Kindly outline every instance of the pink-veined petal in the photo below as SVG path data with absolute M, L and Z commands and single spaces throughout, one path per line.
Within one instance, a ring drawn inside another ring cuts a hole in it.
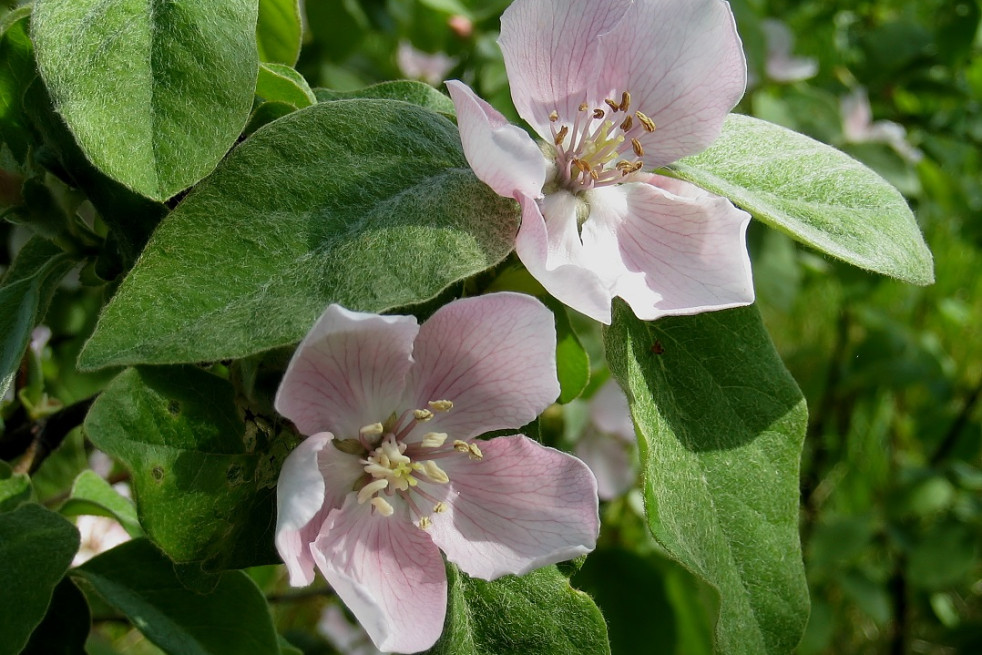
M 417 429 L 418 434 L 429 431 L 446 432 L 454 439 L 466 439 L 491 430 L 519 427 L 532 420 L 557 398 L 560 389 L 557 377 L 555 356 L 556 340 L 553 314 L 539 301 L 528 295 L 505 292 L 458 300 L 442 307 L 421 326 L 413 354 L 415 360 L 407 385 L 417 407 L 425 408 L 428 401 L 449 400 L 454 404 L 450 412 L 440 413 Z
M 308 547 L 320 530 L 320 522 L 313 520 L 325 505 L 326 487 L 324 478 L 318 465 L 318 456 L 333 436 L 329 433 L 321 433 L 312 436 L 303 441 L 284 461 L 277 484 L 277 515 L 274 541 L 280 556 L 288 568 L 291 586 L 303 586 L 312 583 L 314 563 Z
M 451 481 L 437 490 L 447 506 L 447 511 L 431 514 L 430 534 L 449 559 L 470 575 L 483 579 L 494 579 L 506 574 L 522 574 L 539 567 L 573 558 L 594 549 L 599 527 L 596 479 L 583 462 L 567 454 L 541 445 L 522 435 L 477 441 L 484 458 L 476 462 L 462 456 L 440 460 Z
M 625 300 L 641 320 L 654 320 L 666 315 L 686 315 L 751 304 L 754 299 L 751 268 L 744 235 L 751 216 L 725 199 L 708 193 L 688 183 L 654 175 L 644 176 L 651 183 L 632 183 L 594 190 L 593 215 L 583 227 L 583 237 L 593 251 L 604 253 L 619 251 L 625 269 L 619 274 L 614 292 Z
M 581 102 L 600 103 L 603 97 L 591 98 L 586 95 L 596 78 L 601 62 L 597 37 L 612 28 L 623 16 L 630 3 L 625 0 L 517 0 L 502 14 L 499 44 L 503 54 L 513 100 L 518 113 L 546 140 L 551 141 L 549 113 L 556 110 L 561 120 L 572 121 Z
M 522 221 L 516 241 L 516 253 L 531 275 L 553 296 L 570 307 L 602 323 L 609 324 L 611 319 L 610 308 L 613 295 L 593 269 L 583 266 L 583 258 L 576 229 L 577 198 L 565 191 L 558 191 L 547 196 L 550 216 L 547 223 L 535 200 L 525 197 L 519 198 L 522 209 Z
M 541 151 L 534 141 L 519 127 L 509 124 L 505 118 L 464 84 L 455 79 L 446 82 L 456 109 L 458 126 L 464 153 L 476 176 L 502 197 L 516 198 L 520 195 L 539 197 L 546 175 L 546 161 Z
M 330 430 L 340 439 L 357 437 L 360 427 L 385 420 L 397 408 L 404 386 L 405 376 L 411 365 L 412 344 L 419 328 L 413 316 L 384 316 L 349 311 L 337 305 L 330 305 L 303 340 L 292 358 L 276 395 L 275 406 L 278 412 L 292 421 L 302 433 L 307 434 Z
M 314 556 L 318 567 L 334 590 L 363 626 L 378 649 L 385 652 L 414 653 L 432 647 L 442 632 L 446 610 L 446 578 L 444 565 L 438 549 L 427 533 L 415 527 L 402 510 L 386 518 L 373 511 L 370 503 L 359 504 L 352 494 L 341 509 L 332 511 L 313 547 Z
M 593 429 L 588 429 L 575 444 L 574 454 L 586 464 L 596 477 L 599 499 L 610 500 L 624 494 L 632 485 L 636 476 L 632 460 L 630 446 L 621 440 Z
M 743 95 L 746 85 L 746 63 L 741 43 L 729 5 L 721 0 L 638 0 L 627 9 L 623 20 L 599 38 L 604 68 L 595 78 L 596 92 L 617 95 L 623 91 L 631 92 L 631 111 L 642 111 L 656 124 L 655 132 L 636 131 L 645 152 L 645 169 L 658 168 L 682 157 L 700 152 L 717 138 L 725 117 Z

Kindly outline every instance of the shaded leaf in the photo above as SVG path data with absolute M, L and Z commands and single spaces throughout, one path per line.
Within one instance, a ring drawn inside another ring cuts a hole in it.
M 204 595 L 188 590 L 180 583 L 169 560 L 158 552 L 148 540 L 138 539 L 121 545 L 87 562 L 71 572 L 72 577 L 86 589 L 90 589 L 128 618 L 148 639 L 167 652 L 185 655 L 267 655 L 278 652 L 277 638 L 265 599 L 256 585 L 242 571 L 225 572 L 213 591 Z
M 432 649 L 426 652 L 430 655 L 562 655 L 609 655 L 606 626 L 600 612 L 589 596 L 572 588 L 567 578 L 554 566 L 547 566 L 520 577 L 508 576 L 490 582 L 471 578 L 448 563 L 448 600 L 447 617 L 442 637 Z
M 20 655 L 76 655 L 85 652 L 84 648 L 91 626 L 91 611 L 83 594 L 69 577 L 65 577 L 55 588 L 48 610 L 43 620 L 34 631 L 26 647 Z
M 716 634 L 719 653 L 787 653 L 798 643 L 808 616 L 808 598 L 798 533 L 798 467 L 807 418 L 803 397 L 774 350 L 755 306 L 691 316 L 666 318 L 652 323 L 640 322 L 623 302 L 618 301 L 605 340 L 610 368 L 628 394 L 639 443 L 646 512 L 651 532 L 671 556 L 716 588 L 721 601 Z M 661 354 L 653 354 L 650 346 L 657 341 L 663 345 Z
M 84 431 L 96 446 L 124 464 L 130 470 L 141 524 L 146 533 L 168 556 L 179 562 L 199 562 L 208 571 L 278 562 L 273 546 L 274 490 L 278 466 L 255 442 L 246 443 L 246 428 L 235 407 L 233 389 L 228 382 L 194 367 L 130 369 L 120 374 L 94 403 L 84 423 Z
M 181 363 L 238 358 L 300 341 L 327 304 L 335 302 L 353 310 L 377 312 L 428 300 L 453 283 L 494 265 L 510 252 L 518 223 L 515 203 L 498 197 L 474 176 L 465 162 L 455 126 L 438 115 L 402 102 L 375 100 L 347 100 L 314 105 L 271 123 L 251 136 L 161 224 L 139 261 L 106 309 L 79 359 L 83 369 L 129 363 Z
M 45 616 L 55 588 L 66 572 L 79 546 L 79 533 L 67 520 L 37 504 L 25 504 L 12 511 L 0 515 L 0 590 L 0 636 L 0 655 L 17 655 L 25 645 L 32 632 Z
M 256 37 L 257 3 L 253 0 L 229 0 L 225 2 L 165 2 L 82 0 L 38 0 L 33 8 L 32 29 L 38 66 L 54 104 L 88 158 L 105 174 L 151 199 L 164 200 L 197 182 L 211 171 L 238 137 L 249 115 L 258 65 Z

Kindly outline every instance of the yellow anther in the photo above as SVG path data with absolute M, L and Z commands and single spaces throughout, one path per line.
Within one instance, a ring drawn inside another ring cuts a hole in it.
M 425 530 L 429 528 L 432 524 L 431 520 L 428 516 L 424 516 L 419 519 L 418 525 L 419 528 Z
M 446 504 L 442 502 L 438 502 L 433 508 L 433 513 L 442 513 L 446 512 L 448 508 Z
M 441 447 L 448 437 L 446 433 L 429 432 L 424 435 L 421 443 L 422 447 L 433 448 Z
M 655 123 L 647 116 L 643 113 L 639 111 L 635 111 L 635 115 L 642 125 L 645 130 L 649 133 L 655 131 L 656 127 Z
M 574 159 L 573 163 L 580 171 L 584 173 L 588 173 L 591 169 L 590 165 L 584 161 L 580 159 Z
M 445 484 L 449 482 L 449 476 L 433 461 L 430 460 L 423 462 L 422 470 L 423 474 L 433 482 L 441 484 Z
M 475 443 L 471 443 L 468 445 L 469 457 L 471 460 L 478 461 L 483 460 L 483 454 L 479 447 Z
M 557 110 L 553 110 L 549 115 L 548 117 L 551 122 L 556 122 L 559 118 Z
M 608 98 L 603 101 L 615 112 L 620 109 L 620 104 L 612 99 Z
M 363 504 L 376 493 L 384 489 L 388 486 L 388 480 L 384 479 L 376 479 L 363 487 L 358 493 L 357 500 L 359 504 Z
M 595 119 L 599 119 L 604 117 L 605 113 L 605 111 L 601 108 L 595 108 L 593 111 L 593 118 Z
M 589 172 L 591 178 L 595 181 L 599 181 L 599 174 L 595 169 L 591 169 Z
M 423 422 L 427 421 L 433 418 L 433 414 L 430 410 L 424 409 L 418 409 L 413 412 L 415 420 Z
M 638 157 L 642 157 L 644 154 L 644 150 L 640 141 L 636 138 L 632 138 L 631 143 L 632 143 L 632 147 L 635 153 Z
M 387 517 L 391 516 L 394 512 L 392 505 L 382 498 L 377 496 L 370 501 L 372 505 L 382 516 Z
M 580 112 L 584 112 L 588 110 L 588 104 L 584 102 L 579 105 L 578 109 Z
M 632 116 L 628 115 L 620 125 L 620 129 L 625 132 L 630 131 L 633 126 L 633 120 Z
M 554 137 L 554 141 L 555 145 L 561 145 L 565 138 L 568 132 L 568 126 L 563 125 Z
M 458 452 L 465 453 L 469 453 L 469 447 L 467 443 L 461 440 L 455 440 L 453 443 L 453 448 Z
M 359 434 L 366 437 L 375 436 L 381 436 L 384 432 L 384 427 L 381 422 L 377 422 L 372 424 L 364 426 L 359 430 Z
M 629 92 L 624 91 L 621 98 L 621 102 L 619 106 L 620 110 L 626 112 L 630 105 L 631 100 L 631 96 Z
M 452 401 L 446 400 L 437 400 L 428 402 L 428 405 L 431 410 L 438 412 L 443 412 L 450 411 L 453 407 Z

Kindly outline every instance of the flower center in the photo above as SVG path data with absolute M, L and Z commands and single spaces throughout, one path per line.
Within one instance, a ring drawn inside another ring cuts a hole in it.
M 654 122 L 641 111 L 629 112 L 631 97 L 630 92 L 624 91 L 619 102 L 609 98 L 605 99 L 603 107 L 590 108 L 587 103 L 580 104 L 573 123 L 560 122 L 559 110 L 553 110 L 549 116 L 559 178 L 562 185 L 574 192 L 622 182 L 624 177 L 641 170 L 643 163 L 644 149 L 638 137 L 656 130 Z
M 446 445 L 447 433 L 427 432 L 421 439 L 410 442 L 405 441 L 417 424 L 431 420 L 436 412 L 447 412 L 454 406 L 450 401 L 440 400 L 428 403 L 429 409 L 409 410 L 397 419 L 394 414 L 385 424 L 377 423 L 362 427 L 357 438 L 331 441 L 335 447 L 346 453 L 358 456 L 364 472 L 356 481 L 354 489 L 360 504 L 370 502 L 375 512 L 387 517 L 396 512 L 391 501 L 397 497 L 405 501 L 411 512 L 418 517 L 418 527 L 425 529 L 432 523 L 428 512 L 421 511 L 416 501 L 418 497 L 432 503 L 432 513 L 446 512 L 446 505 L 420 487 L 420 483 L 447 484 L 451 479 L 435 461 L 444 457 L 465 455 L 476 462 L 484 458 L 478 444 L 457 439 Z

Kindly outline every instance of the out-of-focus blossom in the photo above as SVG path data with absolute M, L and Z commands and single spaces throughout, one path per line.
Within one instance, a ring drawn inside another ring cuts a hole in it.
M 818 62 L 814 58 L 806 57 L 797 57 L 793 55 L 794 37 L 789 27 L 782 21 L 775 19 L 765 19 L 761 24 L 767 44 L 767 55 L 765 65 L 766 74 L 773 81 L 787 83 L 809 79 L 818 73 Z
M 471 20 L 465 16 L 461 15 L 453 15 L 448 20 L 448 26 L 459 38 L 464 39 L 469 38 L 473 32 L 473 24 Z
M 749 304 L 754 298 L 745 233 L 750 216 L 727 201 L 686 182 L 646 172 L 702 150 L 716 139 L 726 116 L 745 91 L 746 64 L 729 5 L 718 0 L 517 0 L 502 14 L 500 43 L 516 110 L 545 142 L 541 147 L 460 81 L 447 82 L 455 106 L 465 155 L 475 174 L 501 196 L 517 199 L 523 212 L 515 250 L 528 271 L 558 300 L 600 322 L 610 323 L 612 298 L 622 297 L 640 319 L 651 320 L 667 315 L 684 315 Z
M 406 77 L 421 80 L 433 86 L 441 84 L 446 78 L 447 74 L 458 61 L 442 52 L 431 54 L 423 52 L 415 48 L 409 43 L 403 40 L 398 45 L 396 54 L 398 67 Z
M 382 655 L 380 651 L 375 647 L 366 631 L 359 625 L 350 621 L 340 606 L 336 604 L 331 604 L 324 608 L 317 626 L 318 630 L 341 655 Z
M 43 351 L 52 335 L 51 329 L 45 325 L 38 325 L 32 331 L 30 343 L 30 348 L 39 359 L 43 356 Z
M 275 407 L 308 436 L 285 460 L 277 486 L 276 545 L 295 586 L 311 583 L 315 564 L 367 631 L 378 649 L 412 653 L 431 647 L 442 632 L 446 610 L 446 574 L 441 552 L 468 575 L 489 580 L 569 559 L 593 550 L 599 527 L 595 477 L 580 460 L 519 435 L 477 441 L 479 434 L 522 426 L 536 417 L 559 395 L 555 356 L 556 341 L 553 314 L 534 297 L 513 293 L 500 293 L 454 301 L 440 308 L 421 326 L 413 316 L 385 316 L 353 312 L 331 304 L 295 352 L 276 396 Z
M 610 378 L 589 401 L 589 422 L 575 445 L 574 453 L 590 467 L 597 479 L 599 499 L 610 500 L 624 494 L 633 486 L 636 478 L 635 462 L 636 458 L 636 437 L 626 396 L 614 380 Z
M 858 87 L 840 99 L 840 107 L 843 119 L 843 136 L 847 142 L 856 143 L 875 142 L 884 143 L 890 146 L 901 156 L 911 162 L 916 163 L 923 157 L 923 153 L 908 142 L 905 128 L 900 124 L 886 120 L 872 121 L 872 112 L 867 92 L 864 88 Z

